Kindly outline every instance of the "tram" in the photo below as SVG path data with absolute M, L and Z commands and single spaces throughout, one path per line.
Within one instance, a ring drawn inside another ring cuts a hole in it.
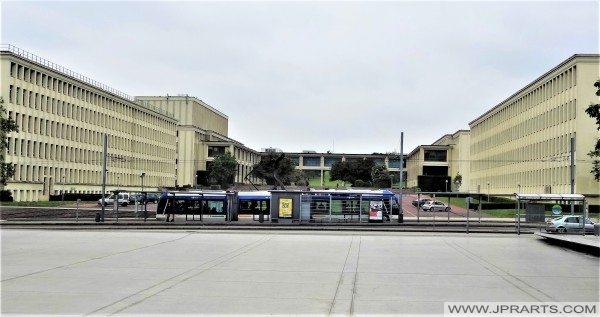
M 166 202 L 159 204 L 160 208 L 156 213 L 163 214 L 169 213 L 181 215 L 191 216 L 194 221 L 198 215 L 200 221 L 203 217 L 220 218 L 227 220 L 238 221 L 238 215 L 271 215 L 272 191 L 241 191 L 237 192 L 217 191 L 179 191 L 168 193 Z M 398 201 L 398 196 L 387 190 L 369 190 L 334 189 L 326 190 L 289 191 L 301 195 L 304 202 L 310 206 L 310 218 L 326 216 L 330 219 L 337 217 L 352 220 L 368 219 L 369 213 L 373 208 L 377 208 L 381 213 L 384 221 L 389 221 L 392 214 L 398 214 L 399 210 Z

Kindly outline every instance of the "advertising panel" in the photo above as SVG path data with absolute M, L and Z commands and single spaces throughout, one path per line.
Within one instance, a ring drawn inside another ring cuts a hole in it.
M 280 198 L 279 203 L 279 217 L 284 218 L 291 218 L 292 216 L 292 201 L 294 201 L 290 198 Z

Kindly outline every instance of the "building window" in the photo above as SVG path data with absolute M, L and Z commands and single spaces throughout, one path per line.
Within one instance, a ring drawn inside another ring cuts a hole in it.
M 289 157 L 289 159 L 292 163 L 295 166 L 299 166 L 299 157 Z
M 303 165 L 306 166 L 320 166 L 320 157 L 303 157 Z
M 208 146 L 208 157 L 214 157 L 222 155 L 224 155 L 227 147 L 223 146 Z
M 336 163 L 341 161 L 341 158 L 335 158 L 328 157 L 324 158 L 324 164 L 326 167 L 330 167 L 334 165 Z
M 424 153 L 424 161 L 437 162 L 446 162 L 447 160 L 447 151 L 445 150 L 425 150 Z

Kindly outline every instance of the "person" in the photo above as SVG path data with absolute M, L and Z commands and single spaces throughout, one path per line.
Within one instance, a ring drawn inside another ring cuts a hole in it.
M 170 222 L 174 222 L 175 218 L 175 208 L 174 203 L 172 200 L 168 200 L 167 203 L 165 210 L 166 215 L 167 213 L 166 222 L 169 222 L 169 219 L 171 216 L 171 220 Z
M 165 214 L 168 200 L 168 193 L 166 189 L 163 189 L 159 198 L 158 204 L 157 207 L 157 214 L 160 213 Z

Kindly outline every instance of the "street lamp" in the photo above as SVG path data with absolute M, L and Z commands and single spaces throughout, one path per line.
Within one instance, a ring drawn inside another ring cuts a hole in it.
M 144 172 L 143 174 L 142 172 L 140 176 L 141 180 L 141 190 L 143 193 L 144 189 L 144 178 L 146 173 Z
M 62 175 L 62 201 L 64 201 L 65 184 L 65 175 Z
M 488 204 L 490 200 L 490 184 L 491 183 L 487 182 L 487 186 L 488 188 L 487 192 Z
M 448 180 L 445 180 L 445 192 L 448 192 Z

